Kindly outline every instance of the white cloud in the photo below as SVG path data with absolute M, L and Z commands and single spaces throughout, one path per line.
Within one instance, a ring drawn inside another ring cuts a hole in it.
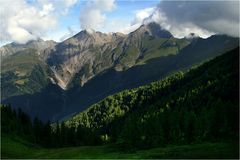
M 68 27 L 68 29 L 67 34 L 65 31 L 65 33 L 62 37 L 61 36 L 59 40 L 62 41 L 63 41 L 69 38 L 70 37 L 71 37 L 77 33 L 77 29 L 76 31 L 73 27 Z
M 64 11 L 73 5 L 78 1 L 76 0 L 65 0 L 55 1 L 39 0 L 33 3 L 28 3 L 24 0 L 0 0 L 0 12 L 1 10 L 0 18 L 1 22 L 0 29 L 0 37 L 1 41 L 14 41 L 20 43 L 26 43 L 27 41 L 36 39 L 40 37 L 44 37 L 48 31 L 53 30 L 57 25 L 59 16 L 58 11 L 64 8 Z
M 131 18 L 130 20 L 126 18 L 117 18 L 110 20 L 106 20 L 102 28 L 103 28 L 103 31 L 108 32 L 120 32 L 126 34 L 127 34 L 135 30 L 140 27 L 143 23 L 143 21 L 146 17 L 147 18 L 153 13 L 154 9 L 153 7 L 150 8 L 146 8 L 141 10 L 137 10 L 133 12 L 134 14 L 134 16 L 131 21 Z
M 64 6 L 68 8 L 76 4 L 78 0 L 63 0 L 63 2 L 65 5 Z
M 102 27 L 101 32 L 109 33 L 110 32 L 118 32 L 126 34 L 136 29 L 140 26 L 139 24 L 135 25 L 131 25 L 131 21 L 123 18 L 117 18 L 113 19 L 106 19 L 106 20 Z
M 216 33 L 227 34 L 233 36 L 239 36 L 239 1 L 168 1 L 162 0 L 157 7 L 146 8 L 141 10 L 134 11 L 134 16 L 132 20 L 124 17 L 107 19 L 106 13 L 113 11 L 116 7 L 115 0 L 92 0 L 84 2 L 86 5 L 81 11 L 80 17 L 81 29 L 91 29 L 100 30 L 106 32 L 121 32 L 126 34 L 135 30 L 142 24 L 151 21 L 156 21 L 165 29 L 170 31 L 175 37 L 181 38 L 193 32 L 200 36 L 205 38 Z M 78 29 L 70 27 L 67 29 L 56 30 L 60 16 L 65 16 L 68 12 L 69 8 L 76 4 L 79 0 L 36 0 L 31 3 L 27 3 L 26 0 L 0 0 L 0 37 L 1 43 L 5 42 L 14 41 L 19 43 L 23 43 L 41 37 L 46 39 L 63 40 L 76 33 Z
M 142 25 L 139 23 L 136 24 L 132 25 L 128 25 L 128 26 L 123 28 L 118 31 L 125 34 L 127 34 L 134 31 Z
M 122 25 L 121 29 L 117 30 L 122 33 L 127 34 L 135 30 L 141 26 L 144 22 L 144 20 L 148 18 L 148 17 L 152 15 L 155 10 L 155 8 L 153 7 L 149 7 L 151 8 L 147 8 L 135 11 L 135 14 L 133 20 L 126 25 Z
M 112 10 L 115 7 L 114 0 L 109 1 L 107 0 L 97 0 L 88 2 L 86 6 L 81 13 L 80 20 L 82 29 L 86 29 L 90 28 L 103 31 L 110 32 L 121 32 L 126 34 L 133 31 L 143 24 L 153 21 L 157 22 L 165 29 L 171 32 L 174 36 L 178 38 L 182 38 L 189 35 L 190 33 L 194 33 L 199 36 L 205 38 L 217 33 L 223 34 L 227 34 L 231 36 L 239 36 L 239 1 L 172 1 L 162 0 L 158 6 L 135 11 L 135 15 L 132 21 L 116 21 L 116 19 L 111 20 L 111 22 L 107 19 L 105 13 Z
M 108 12 L 112 11 L 115 7 L 115 0 L 92 0 L 85 3 L 87 3 L 86 5 L 81 12 L 80 18 L 81 28 L 84 29 L 93 29 L 98 30 L 102 28 L 105 25 L 106 19 L 105 13 Z
M 81 15 L 84 15 L 80 17 L 81 28 L 84 29 L 95 29 L 95 30 L 99 29 L 103 26 L 106 19 L 105 15 L 102 14 L 100 10 L 95 9 L 91 9 L 84 12 L 86 13 Z
M 79 0 L 36 0 L 36 4 L 44 5 L 50 3 L 55 7 L 57 13 L 61 15 L 66 15 L 68 12 L 69 8 L 70 8 L 75 5 L 78 1 Z
M 40 14 L 39 12 L 40 16 L 47 16 L 50 12 L 54 11 L 54 8 L 52 4 L 47 4 L 43 5 L 43 7 L 42 11 L 40 11 Z
M 239 36 L 239 1 L 166 1 L 162 0 L 154 12 L 149 18 L 148 21 L 153 20 L 157 22 L 164 28 L 168 30 L 176 37 L 183 37 L 188 35 L 189 33 L 194 32 L 202 37 L 207 37 L 211 35 L 216 33 L 225 34 L 236 37 Z
M 178 22 L 172 21 L 162 12 L 157 9 L 154 12 L 149 18 L 144 20 L 144 23 L 148 23 L 149 22 L 154 21 L 160 24 L 161 27 L 169 31 L 174 37 L 178 38 L 182 38 L 187 36 L 191 33 L 194 33 L 199 36 L 203 38 L 206 38 L 214 34 L 214 33 L 207 30 L 199 27 L 193 23 L 189 22 L 184 22 L 180 23 Z
M 135 16 L 132 22 L 130 23 L 133 25 L 137 24 L 142 23 L 144 19 L 148 17 L 154 12 L 155 8 L 151 7 L 150 8 L 146 8 L 141 10 L 137 10 L 135 13 Z

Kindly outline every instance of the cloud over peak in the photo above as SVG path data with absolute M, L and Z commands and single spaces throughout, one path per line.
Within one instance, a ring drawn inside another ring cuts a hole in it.
M 124 3 L 114 0 L 90 0 L 88 1 L 72 0 L 0 0 L 0 38 L 1 42 L 14 41 L 20 43 L 25 43 L 30 40 L 41 38 L 53 39 L 59 41 L 67 38 L 79 31 L 78 18 L 80 22 L 81 29 L 92 29 L 104 32 L 117 32 L 128 33 L 133 31 L 138 28 L 141 24 L 147 23 L 153 21 L 160 23 L 161 27 L 171 32 L 175 37 L 180 38 L 187 36 L 192 32 L 201 37 L 206 38 L 214 34 L 225 34 L 239 38 L 239 1 L 172 1 L 162 0 L 159 2 L 146 4 L 144 1 L 143 6 L 140 1 L 136 2 L 124 2 Z M 64 17 L 70 15 L 72 17 Z
M 91 0 L 85 3 L 87 3 L 86 5 L 81 12 L 80 17 L 81 28 L 84 29 L 99 29 L 103 27 L 106 20 L 106 16 L 105 13 L 108 12 L 112 11 L 115 7 L 115 0 Z
M 159 4 L 155 11 L 149 18 L 150 19 L 155 21 L 159 23 L 163 27 L 171 32 L 177 37 L 181 37 L 185 36 L 190 32 L 194 32 L 203 37 L 207 37 L 211 35 L 216 33 L 221 34 L 225 34 L 236 37 L 239 37 L 239 1 L 168 1 L 162 0 Z

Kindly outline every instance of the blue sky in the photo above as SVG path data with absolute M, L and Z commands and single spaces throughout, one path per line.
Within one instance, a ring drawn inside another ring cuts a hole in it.
M 116 3 L 116 7 L 113 11 L 109 12 L 106 13 L 107 18 L 111 19 L 118 18 L 126 19 L 128 20 L 132 20 L 134 16 L 134 13 L 135 11 L 151 7 L 155 7 L 159 2 L 159 0 L 153 0 L 147 1 L 142 0 L 138 1 L 137 0 L 133 1 L 119 0 L 114 3 Z M 86 5 L 86 1 L 80 1 L 70 9 L 68 15 L 62 17 L 60 21 L 62 22 L 62 27 L 64 27 L 74 25 L 79 25 L 79 18 L 80 12 L 85 5 Z
M 239 37 L 239 1 L 180 1 L 156 0 L 69 0 L 0 0 L 0 8 L 1 12 L 0 17 L 1 22 L 0 29 L 0 46 L 10 42 L 25 43 L 31 40 L 35 40 L 39 38 L 46 40 L 62 41 L 70 37 L 84 29 L 92 29 L 106 33 L 111 32 L 121 32 L 126 34 L 136 29 L 142 24 L 144 20 L 153 21 L 159 23 L 162 28 L 169 31 L 177 38 L 182 38 L 188 36 L 191 32 L 201 37 L 206 38 L 214 34 L 225 34 L 236 37 Z
M 20 43 L 25 43 L 30 40 L 41 38 L 45 40 L 50 40 L 61 41 L 84 29 L 90 28 L 102 32 L 130 32 L 129 28 L 134 20 L 136 21 L 136 15 L 142 10 L 155 7 L 159 4 L 159 0 L 87 0 L 18 0 L 0 0 L 0 9 L 4 13 L 0 15 L 2 25 L 0 27 L 1 32 L 0 39 L 0 46 L 13 41 Z M 139 16 L 141 21 L 142 12 Z M 147 14 L 151 14 L 149 10 Z M 147 17 L 145 13 L 143 17 Z
M 124 0 L 118 0 L 116 1 L 115 2 L 115 7 L 112 11 L 106 12 L 104 12 L 104 16 L 105 15 L 108 22 L 115 21 L 120 21 L 124 23 L 123 27 L 128 24 L 125 23 L 131 23 L 133 20 L 137 11 L 143 10 L 143 9 L 156 7 L 159 2 L 159 0 L 152 0 L 148 1 L 144 0 L 134 0 L 130 1 Z M 61 33 L 68 32 L 68 28 L 70 27 L 75 31 L 73 32 L 78 32 L 82 30 L 81 25 L 81 23 L 79 19 L 81 12 L 84 8 L 86 5 L 87 1 L 78 1 L 75 5 L 71 7 L 66 15 L 60 17 L 59 22 L 59 24 L 57 28 L 56 33 Z M 95 29 L 104 32 L 115 32 L 118 30 L 109 30 L 108 28 L 105 27 L 98 29 Z M 50 33 L 54 36 L 55 36 L 55 32 Z M 120 25 L 119 28 L 121 27 Z

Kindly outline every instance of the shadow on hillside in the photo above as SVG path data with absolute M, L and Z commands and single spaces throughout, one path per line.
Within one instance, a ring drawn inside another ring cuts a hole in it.
M 212 36 L 207 41 L 204 39 L 196 39 L 189 45 L 182 50 L 181 50 L 179 54 L 149 60 L 143 65 L 138 65 L 127 70 L 126 71 L 118 72 L 113 69 L 110 69 L 98 75 L 86 83 L 83 87 L 77 86 L 65 92 L 55 85 L 49 85 L 40 92 L 32 95 L 23 95 L 9 98 L 3 101 L 3 103 L 11 103 L 14 108 L 20 107 L 32 116 L 37 116 L 45 121 L 50 119 L 53 120 L 66 118 L 68 116 L 83 110 L 107 96 L 125 89 L 131 89 L 163 78 L 169 74 L 178 70 L 185 70 L 191 67 L 192 65 L 197 64 L 217 56 L 229 50 L 238 46 L 239 39 L 235 39 L 224 36 Z M 225 45 L 218 45 L 223 44 Z
M 37 117 L 44 121 L 47 121 L 55 117 L 52 116 L 57 114 L 55 113 L 61 112 L 64 106 L 63 105 L 63 92 L 61 88 L 55 85 L 51 84 L 50 84 L 47 86 L 39 92 L 37 92 L 33 94 L 26 94 L 18 96 L 11 97 L 2 101 L 1 103 L 4 104 L 11 104 L 12 108 L 16 108 L 14 109 L 20 108 L 31 116 L 31 118 Z

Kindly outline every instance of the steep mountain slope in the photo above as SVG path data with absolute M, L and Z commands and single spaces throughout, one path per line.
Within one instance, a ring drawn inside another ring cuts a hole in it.
M 148 59 L 177 53 L 182 48 L 190 43 L 188 40 L 184 39 L 179 40 L 172 37 L 171 33 L 162 29 L 157 23 L 151 23 L 146 25 L 143 25 L 138 29 L 128 35 L 117 33 L 106 34 L 98 32 L 84 30 L 74 36 L 59 44 L 53 49 L 45 51 L 51 53 L 45 59 L 52 69 L 58 81 L 58 83 L 64 90 L 76 85 L 82 86 L 88 81 L 98 74 L 105 70 L 113 67 L 119 71 L 125 70 L 133 66 L 138 63 L 142 63 Z M 160 45 L 168 42 L 170 45 Z
M 90 31 L 84 30 L 72 37 L 57 45 L 56 46 L 47 59 L 47 62 L 51 67 L 55 74 L 58 80 L 58 84 L 64 89 L 68 89 L 67 88 L 72 79 L 77 72 L 80 80 L 79 83 L 81 86 L 92 77 L 102 71 L 112 66 L 114 62 L 114 53 L 112 52 L 124 38 L 124 35 L 115 33 L 116 34 L 105 34 L 100 32 Z
M 229 139 L 234 140 L 238 140 L 239 134 L 238 126 L 239 110 L 238 87 L 239 89 L 239 48 L 236 48 L 184 74 L 181 72 L 174 74 L 160 81 L 154 82 L 148 85 L 130 90 L 126 90 L 108 97 L 84 111 L 65 121 L 65 125 L 72 128 L 83 126 L 97 130 L 100 135 L 104 135 L 110 141 L 114 143 L 123 143 L 125 147 L 129 148 L 136 147 L 144 148 L 175 143 L 179 144 L 197 142 Z
M 170 32 L 167 31 L 161 28 L 159 24 L 155 23 L 148 23 L 150 24 L 140 26 L 138 29 L 130 33 L 127 37 L 122 45 L 118 48 L 117 47 L 117 52 L 122 52 L 122 53 L 117 61 L 115 69 L 119 71 L 125 70 L 135 65 L 137 61 L 143 61 L 143 59 L 149 52 L 150 51 L 152 56 L 155 52 L 163 52 L 161 53 L 163 54 L 158 56 L 162 56 L 170 54 L 175 54 L 176 52 L 177 51 L 172 51 L 172 53 L 164 52 L 161 51 L 161 44 L 167 41 L 171 38 L 173 38 L 174 39 Z M 169 45 L 169 49 L 171 49 L 170 47 Z M 185 43 L 187 44 L 186 40 Z
M 44 41 L 41 39 L 37 39 L 39 40 L 34 40 L 30 41 L 25 44 L 10 43 L 0 48 L 1 60 L 1 82 L 2 84 L 1 89 L 2 93 L 1 95 L 1 99 L 5 99 L 14 96 L 26 94 L 32 94 L 36 92 L 40 92 L 40 90 L 46 87 L 46 85 L 50 83 L 50 80 L 54 81 L 54 76 L 52 72 L 48 66 L 41 58 L 46 48 L 51 49 L 57 44 L 53 41 Z
M 179 39 L 174 38 L 168 31 L 164 30 L 157 23 L 152 23 L 142 26 L 135 31 L 127 35 L 119 34 L 121 33 L 106 34 L 89 30 L 85 30 L 66 40 L 60 43 L 36 41 L 29 42 L 25 45 L 17 45 L 19 49 L 12 48 L 7 55 L 2 60 L 2 75 L 1 80 L 3 85 L 1 94 L 2 103 L 11 103 L 13 107 L 20 107 L 29 113 L 33 116 L 38 116 L 44 120 L 57 120 L 73 114 L 82 110 L 94 103 L 109 95 L 124 89 L 136 87 L 162 78 L 175 71 L 180 70 L 185 70 L 193 65 L 201 63 L 222 53 L 233 48 L 238 45 L 239 39 L 220 35 L 213 36 L 207 39 L 195 38 L 191 39 L 187 38 Z M 37 47 L 31 47 L 38 43 Z
M 238 40 L 230 37 L 217 35 L 219 36 L 213 36 L 207 39 L 203 39 L 199 38 L 194 40 L 191 44 L 182 49 L 178 54 L 174 55 L 165 56 L 148 60 L 143 64 L 134 66 L 126 70 L 122 71 L 117 71 L 114 69 L 110 69 L 98 75 L 94 78 L 88 82 L 81 88 L 76 87 L 71 89 L 67 92 L 68 96 L 67 102 L 69 105 L 69 114 L 78 111 L 80 111 L 90 105 L 106 97 L 107 96 L 122 90 L 137 87 L 141 85 L 149 83 L 153 81 L 161 79 L 169 74 L 178 70 L 185 70 L 189 68 L 194 65 L 197 65 L 205 61 L 223 53 L 233 48 L 238 45 Z M 157 54 L 161 55 L 161 51 Z M 211 44 L 211 47 L 208 45 Z
M 26 112 L 30 114 L 33 117 L 37 116 L 44 120 L 47 120 L 61 110 L 61 106 L 63 105 L 62 94 L 61 88 L 54 84 L 54 75 L 47 64 L 42 61 L 37 54 L 37 50 L 33 49 L 24 49 L 26 50 L 19 51 L 11 55 L 9 55 L 2 60 L 1 67 L 1 103 L 8 103 L 12 104 L 15 109 L 19 106 Z
M 33 49 L 24 49 L 26 50 L 18 51 L 12 55 L 5 57 L 1 64 L 1 87 L 2 97 L 0 98 L 5 99 L 14 96 L 26 94 L 32 94 L 36 92 L 40 92 L 41 89 L 45 88 L 48 83 L 50 83 L 50 80 L 51 72 L 46 64 L 40 60 L 37 54 L 37 50 Z

